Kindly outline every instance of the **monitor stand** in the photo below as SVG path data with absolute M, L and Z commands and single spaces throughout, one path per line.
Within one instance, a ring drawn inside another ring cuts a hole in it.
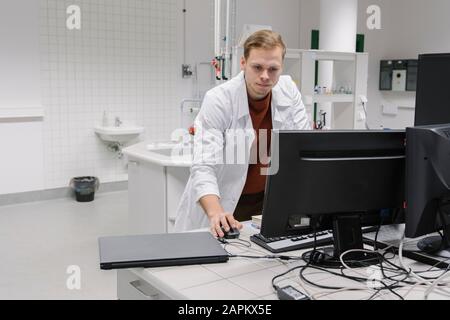
M 439 214 L 441 221 L 442 226 L 443 224 L 443 233 L 442 237 L 438 236 L 427 237 L 423 239 L 418 242 L 417 247 L 422 251 L 428 254 L 446 258 L 450 258 L 450 223 L 448 214 L 443 212 L 442 207 L 439 210 Z
M 343 266 L 340 260 L 340 256 L 345 252 L 351 250 L 364 250 L 361 225 L 361 219 L 359 214 L 353 214 L 347 215 L 341 214 L 333 216 L 333 240 L 334 246 L 309 251 L 303 254 L 302 258 L 308 263 L 315 266 L 327 268 L 339 268 Z M 348 267 L 364 267 L 380 263 L 380 256 L 377 252 L 372 253 L 360 252 L 350 252 L 343 257 L 343 260 Z

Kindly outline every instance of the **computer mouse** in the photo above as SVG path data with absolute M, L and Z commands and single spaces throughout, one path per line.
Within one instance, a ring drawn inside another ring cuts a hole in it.
M 235 239 L 239 237 L 240 233 L 239 229 L 235 228 L 230 228 L 229 232 L 225 231 L 224 227 L 221 227 L 222 231 L 224 234 L 224 239 Z

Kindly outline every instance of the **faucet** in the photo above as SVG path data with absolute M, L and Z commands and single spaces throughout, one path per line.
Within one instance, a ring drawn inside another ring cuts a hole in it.
M 115 117 L 115 125 L 116 127 L 120 127 L 121 126 L 123 122 L 121 121 L 119 117 Z
M 199 105 L 199 107 L 201 107 L 202 99 L 183 99 L 181 102 L 180 108 L 181 112 L 181 115 L 183 115 L 184 109 L 186 104 L 191 103 L 198 103 Z M 190 111 L 191 114 L 195 112 L 199 113 L 198 112 L 199 108 L 192 108 L 191 106 Z M 183 121 L 183 117 L 179 117 L 181 118 L 181 127 L 182 129 L 184 125 Z

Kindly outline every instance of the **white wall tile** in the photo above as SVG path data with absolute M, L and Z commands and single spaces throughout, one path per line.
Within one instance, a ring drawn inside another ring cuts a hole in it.
M 112 1 L 96 0 L 41 0 L 41 26 L 40 45 L 43 101 L 47 116 L 44 123 L 44 155 L 45 188 L 64 187 L 73 175 L 97 175 L 102 182 L 127 179 L 125 163 L 116 158 L 94 134 L 93 127 L 101 123 L 103 111 L 108 111 L 111 124 L 117 115 L 124 121 L 144 126 L 147 130 L 144 139 L 153 140 L 167 140 L 178 124 L 178 102 L 182 97 L 170 94 L 176 91 L 178 71 L 177 49 L 176 0 L 116 0 Z M 81 7 L 82 29 L 70 31 L 66 27 L 66 7 L 75 3 Z

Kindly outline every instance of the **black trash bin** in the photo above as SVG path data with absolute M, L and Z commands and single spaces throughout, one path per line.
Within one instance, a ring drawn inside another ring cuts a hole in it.
M 74 190 L 77 203 L 78 202 L 90 202 L 94 200 L 95 192 L 99 187 L 99 178 L 90 176 L 86 176 L 84 177 L 76 177 L 71 179 L 70 184 L 71 188 Z

